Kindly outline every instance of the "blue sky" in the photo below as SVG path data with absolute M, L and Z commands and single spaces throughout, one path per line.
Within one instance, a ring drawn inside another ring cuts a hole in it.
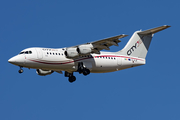
M 179 71 L 180 64 L 179 59 L 180 45 L 179 34 L 180 19 L 179 15 L 180 7 L 179 9 L 180 2 L 177 0 L 166 0 L 162 1 L 152 0 L 93 0 L 89 1 L 81 0 L 53 0 L 49 1 L 45 0 L 8 0 L 0 2 L 0 45 L 1 57 L 0 88 L 0 120 L 51 120 L 71 120 L 69 119 L 86 120 L 98 119 L 109 120 L 111 119 L 116 120 L 157 120 L 161 119 L 166 120 L 180 120 L 180 84 Z M 173 26 L 156 34 L 153 39 L 147 57 L 147 64 L 143 66 L 111 73 L 99 74 L 91 74 L 87 76 L 80 75 L 76 73 L 77 81 L 72 84 L 61 74 L 55 73 L 49 76 L 42 77 L 37 75 L 33 69 L 29 70 L 25 68 L 23 74 L 18 73 L 18 67 L 8 63 L 8 59 L 14 56 L 24 49 L 30 47 L 44 47 L 57 48 L 76 45 L 109 37 L 121 34 L 127 34 L 130 36 L 123 38 L 119 47 L 111 47 L 111 51 L 117 51 L 123 48 L 135 30 L 144 30 L 167 24 Z

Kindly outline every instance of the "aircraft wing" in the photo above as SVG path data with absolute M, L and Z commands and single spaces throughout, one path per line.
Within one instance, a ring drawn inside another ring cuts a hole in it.
M 120 39 L 127 36 L 127 35 L 122 34 L 122 35 L 115 36 L 113 37 L 107 38 L 100 40 L 96 41 L 83 44 L 70 47 L 66 48 L 66 49 L 65 53 L 66 57 L 70 58 L 74 58 L 79 56 L 82 55 L 86 55 L 92 53 L 94 53 L 99 54 L 101 50 L 105 49 L 106 50 L 110 50 L 110 48 L 109 47 L 113 45 L 118 46 L 118 43 L 122 41 L 118 40 Z
M 96 41 L 90 43 L 94 46 L 93 47 L 99 50 L 103 50 L 103 49 L 107 50 L 111 50 L 108 48 L 113 45 L 118 46 L 118 43 L 122 41 L 118 40 L 124 37 L 129 36 L 127 35 L 121 34 L 123 35 L 120 35 L 108 38 Z

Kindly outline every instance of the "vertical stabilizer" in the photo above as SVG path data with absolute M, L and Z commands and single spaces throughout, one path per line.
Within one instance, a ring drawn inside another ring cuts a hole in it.
M 120 51 L 118 51 L 118 54 L 130 56 L 141 58 L 144 58 L 145 60 L 149 47 L 149 46 L 151 42 L 152 38 L 154 34 L 155 33 L 165 29 L 171 26 L 164 25 L 164 26 L 159 27 L 143 31 L 138 31 L 134 32 L 134 33 L 124 48 Z

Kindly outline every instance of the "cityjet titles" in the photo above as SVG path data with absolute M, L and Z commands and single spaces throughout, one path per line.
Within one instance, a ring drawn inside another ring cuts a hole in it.
M 139 47 L 142 42 L 141 38 L 140 40 L 139 40 L 134 44 L 136 45 L 134 45 L 127 51 L 127 55 L 131 55 L 135 50 L 135 48 L 136 50 L 138 46 Z

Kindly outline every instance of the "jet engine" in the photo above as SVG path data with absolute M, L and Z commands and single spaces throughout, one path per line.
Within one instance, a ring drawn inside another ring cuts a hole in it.
M 71 58 L 78 56 L 79 54 L 76 49 L 78 48 L 66 48 L 68 49 L 64 52 L 66 56 L 66 57 Z
M 93 48 L 92 44 L 87 44 L 89 45 L 82 45 L 78 46 L 77 51 L 78 53 L 83 55 L 88 54 L 92 52 L 92 48 Z
M 36 72 L 38 75 L 43 76 L 49 75 L 53 73 L 55 71 L 51 70 L 47 70 L 37 69 Z

